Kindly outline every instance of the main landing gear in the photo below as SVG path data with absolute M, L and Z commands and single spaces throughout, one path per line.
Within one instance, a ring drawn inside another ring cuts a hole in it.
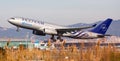
M 53 34 L 50 39 L 54 41 L 52 42 L 56 42 L 56 40 Z
M 53 42 L 57 42 L 55 41 L 58 40 L 60 40 L 61 43 L 63 40 L 61 37 L 61 35 L 58 36 L 57 39 L 55 39 L 54 35 L 52 35 L 51 38 L 52 41 L 53 39 Z
M 60 35 L 56 38 L 62 42 L 64 40 L 60 37 L 62 36 Z

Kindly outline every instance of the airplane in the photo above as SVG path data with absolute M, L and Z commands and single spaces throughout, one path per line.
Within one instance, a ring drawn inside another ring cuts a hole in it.
M 19 28 L 24 28 L 28 29 L 33 30 L 33 34 L 38 35 L 44 36 L 47 35 L 51 35 L 51 39 L 55 41 L 56 40 L 54 36 L 58 36 L 57 39 L 61 41 L 64 40 L 60 37 L 67 37 L 77 39 L 89 39 L 100 38 L 104 38 L 106 36 L 110 36 L 106 34 L 105 34 L 108 29 L 110 25 L 113 20 L 109 18 L 104 21 L 100 24 L 98 25 L 96 24 L 88 26 L 80 27 L 70 27 L 57 25 L 46 22 L 41 21 L 37 21 L 32 19 L 20 17 L 13 17 L 9 19 L 8 18 L 8 22 L 16 26 L 17 28 L 16 32 L 17 31 L 19 31 Z M 85 30 L 82 29 L 87 29 L 89 28 L 93 28 L 93 29 L 85 31 Z

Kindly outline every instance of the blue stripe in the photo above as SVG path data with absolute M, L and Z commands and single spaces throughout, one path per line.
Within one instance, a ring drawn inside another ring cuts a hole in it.
M 85 31 L 81 31 L 80 33 L 76 32 L 79 33 L 73 37 L 76 37 L 83 33 Z

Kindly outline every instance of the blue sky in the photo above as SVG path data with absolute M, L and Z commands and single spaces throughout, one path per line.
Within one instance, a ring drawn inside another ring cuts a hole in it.
M 100 20 L 105 20 L 107 18 L 113 18 L 115 20 L 120 19 L 120 6 L 119 8 L 120 4 L 120 0 L 0 0 L 0 22 L 1 20 L 0 26 L 8 27 L 12 27 L 12 25 L 7 22 L 7 18 L 8 19 L 11 17 L 24 17 L 38 20 L 43 21 L 49 22 L 51 23 L 55 23 L 61 25 L 66 25 L 78 23 L 82 22 L 83 23 L 91 23 L 96 22 Z

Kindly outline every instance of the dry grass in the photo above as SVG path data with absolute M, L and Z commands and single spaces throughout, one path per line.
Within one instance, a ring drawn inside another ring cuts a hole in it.
M 55 48 L 56 49 L 50 50 L 39 50 L 35 48 L 28 50 L 30 49 L 25 49 L 21 44 L 17 50 L 16 50 L 7 47 L 9 43 L 8 42 L 6 47 L 5 45 L 5 49 L 2 49 L 1 47 L 0 52 L 0 61 L 120 61 L 120 52 L 116 47 L 115 49 L 114 45 L 110 45 L 102 47 L 100 47 L 100 42 L 96 43 L 96 45 L 88 48 L 86 48 L 84 47 L 84 43 L 81 43 L 80 49 L 77 49 L 76 45 L 69 46 L 65 48 L 63 45 L 65 44 L 61 44 L 60 48 L 59 50 Z M 49 40 L 48 45 L 52 43 Z

